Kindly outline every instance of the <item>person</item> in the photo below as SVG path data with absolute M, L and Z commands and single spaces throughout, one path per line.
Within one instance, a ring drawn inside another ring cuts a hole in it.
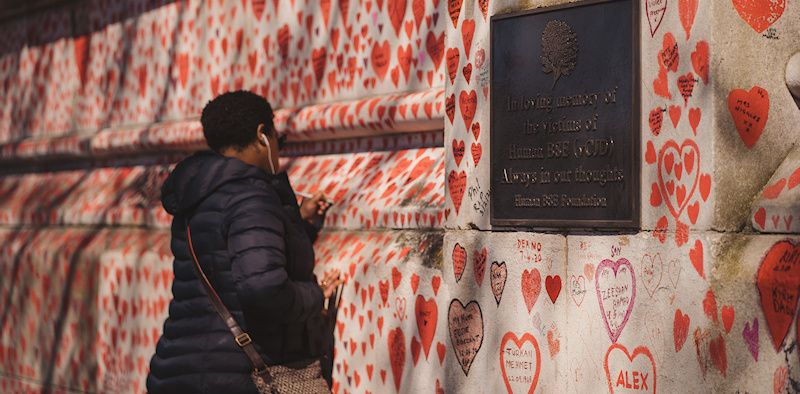
M 187 223 L 197 260 L 217 293 L 236 321 L 250 337 L 267 365 L 287 365 L 319 359 L 324 351 L 312 345 L 311 333 L 321 331 L 313 325 L 320 319 L 324 299 L 332 294 L 341 281 L 338 270 L 329 271 L 318 283 L 313 273 L 314 259 L 313 243 L 321 226 L 328 204 L 323 194 L 318 192 L 299 205 L 285 172 L 279 172 L 279 147 L 281 140 L 275 131 L 271 106 L 264 98 L 248 91 L 236 91 L 219 95 L 204 107 L 201 118 L 204 137 L 211 150 L 199 152 L 179 162 L 162 186 L 162 205 L 173 217 L 171 231 L 174 277 L 169 313 L 151 361 L 146 384 L 149 393 L 256 393 L 256 387 L 251 378 L 252 366 L 229 329 L 215 310 L 196 272 L 187 239 Z

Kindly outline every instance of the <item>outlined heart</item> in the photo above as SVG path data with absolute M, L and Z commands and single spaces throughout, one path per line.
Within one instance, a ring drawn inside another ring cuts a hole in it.
M 453 250 L 452 254 L 454 275 L 457 283 L 459 282 L 463 275 L 465 269 L 467 258 L 467 253 L 465 248 L 458 243 L 456 243 Z
M 646 290 L 651 298 L 655 292 L 659 287 L 663 276 L 663 261 L 659 252 L 654 255 L 645 254 L 642 258 L 641 262 L 643 282 Z
M 602 317 L 607 329 L 610 340 L 615 343 L 621 334 L 629 318 L 635 304 L 636 292 L 636 279 L 632 265 L 626 258 L 620 258 L 615 262 L 606 258 L 599 264 L 595 272 L 595 279 L 596 291 Z
M 697 145 L 692 139 L 686 139 L 680 146 L 673 140 L 668 140 L 661 148 L 658 159 L 658 178 L 662 196 L 665 201 L 670 212 L 674 218 L 678 219 L 694 194 L 699 179 L 700 153 Z
M 651 37 L 654 37 L 662 22 L 667 8 L 668 0 L 647 0 L 645 4 L 646 13 L 648 20 Z
M 491 263 L 490 272 L 490 281 L 493 294 L 495 299 L 498 306 L 500 304 L 506 283 L 507 279 L 507 266 L 505 262 L 499 262 L 495 261 Z
M 458 299 L 453 299 L 448 309 L 448 325 L 451 341 L 451 345 L 464 374 L 468 376 L 470 368 L 482 345 L 484 334 L 484 324 L 482 312 L 479 304 L 475 300 L 471 301 L 465 305 Z
M 636 347 L 631 355 L 626 347 L 620 344 L 612 344 L 606 353 L 604 362 L 604 366 L 610 393 L 621 392 L 628 392 L 626 386 L 632 385 L 633 376 L 631 371 L 635 371 L 639 372 L 639 382 L 636 390 L 653 394 L 657 393 L 657 377 L 656 364 L 650 351 L 647 347 L 643 346 Z M 628 375 L 628 380 L 619 378 L 625 376 L 624 374 Z
M 570 278 L 570 291 L 573 301 L 577 307 L 580 307 L 585 297 L 586 291 L 586 280 L 584 276 L 580 274 L 577 278 L 574 274 Z
M 501 373 L 508 393 L 520 392 L 535 393 L 541 369 L 541 355 L 539 345 L 534 336 L 530 333 L 524 333 L 520 338 L 513 332 L 510 331 L 503 335 L 500 344 L 500 363 Z M 526 367 L 514 367 L 522 365 Z

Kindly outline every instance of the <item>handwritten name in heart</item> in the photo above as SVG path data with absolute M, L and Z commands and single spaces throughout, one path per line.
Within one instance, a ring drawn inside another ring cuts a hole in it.
M 606 353 L 604 364 L 608 386 L 611 393 L 627 392 L 631 391 L 651 393 L 657 393 L 656 382 L 657 384 L 656 364 L 650 350 L 644 346 L 635 347 L 632 355 L 625 346 L 618 344 L 612 344 Z
M 741 89 L 736 89 L 730 92 L 728 99 L 728 108 L 740 137 L 743 142 L 748 149 L 753 148 L 763 132 L 769 117 L 770 100 L 768 91 L 758 86 L 755 86 L 748 91 Z
M 534 336 L 530 333 L 524 333 L 520 338 L 513 332 L 507 332 L 501 340 L 500 349 L 500 364 L 502 376 L 508 393 L 534 393 L 536 389 L 541 369 L 541 355 L 539 345 Z
M 636 281 L 634 271 L 630 262 L 624 258 L 620 258 L 616 262 L 607 259 L 602 261 L 596 269 L 595 278 L 596 292 L 601 312 L 611 341 L 616 343 L 631 314 L 634 305 L 636 294 Z
M 453 299 L 450 304 L 448 311 L 448 326 L 452 345 L 457 359 L 465 375 L 468 376 L 470 368 L 475 358 L 483 343 L 484 331 L 484 324 L 482 312 L 479 304 L 474 300 L 469 302 L 466 306 L 458 299 Z
M 490 270 L 490 275 L 492 292 L 498 306 L 500 304 L 507 279 L 507 266 L 505 262 L 501 262 L 493 261 Z
M 798 299 L 800 295 L 800 244 L 795 244 L 787 240 L 775 243 L 768 251 L 763 259 L 758 271 L 756 281 L 760 296 L 762 310 L 776 351 L 780 349 L 794 320 L 797 309 Z

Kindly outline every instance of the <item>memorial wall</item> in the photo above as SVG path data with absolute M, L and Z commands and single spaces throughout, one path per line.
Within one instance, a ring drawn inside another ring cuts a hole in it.
M 794 392 L 800 390 L 798 293 L 800 289 L 800 111 L 786 84 L 789 59 L 800 50 L 800 5 L 794 0 L 745 1 L 655 0 L 630 1 L 387 0 L 91 1 L 63 4 L 0 23 L 0 321 L 0 392 L 143 392 L 148 365 L 171 299 L 170 218 L 160 206 L 160 184 L 177 160 L 203 147 L 198 115 L 204 104 L 218 93 L 243 87 L 264 95 L 277 107 L 276 126 L 291 136 L 282 161 L 297 191 L 324 190 L 335 202 L 315 247 L 318 272 L 339 267 L 347 279 L 336 324 L 334 393 L 499 392 Z

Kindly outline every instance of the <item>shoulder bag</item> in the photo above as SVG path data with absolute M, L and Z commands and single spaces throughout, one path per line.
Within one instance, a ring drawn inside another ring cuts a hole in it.
M 322 375 L 319 359 L 308 362 L 301 362 L 284 365 L 276 365 L 268 367 L 256 349 L 249 334 L 243 331 L 214 289 L 201 267 L 194 250 L 189 224 L 186 219 L 186 234 L 196 273 L 200 280 L 215 310 L 225 323 L 234 337 L 236 343 L 245 353 L 253 368 L 251 375 L 252 380 L 258 390 L 259 394 L 280 394 L 331 393 Z

